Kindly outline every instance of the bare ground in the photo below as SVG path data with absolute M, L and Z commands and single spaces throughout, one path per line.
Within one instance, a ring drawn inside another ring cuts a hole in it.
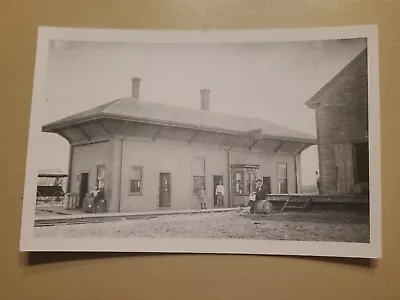
M 152 218 L 96 224 L 62 225 L 51 227 L 35 228 L 36 237 L 93 237 L 116 238 L 140 237 L 209 238 L 224 238 L 307 241 L 327 241 L 364 243 L 369 241 L 369 216 L 356 213 L 342 212 L 276 213 L 265 215 L 251 215 L 247 211 L 176 215 L 169 215 Z

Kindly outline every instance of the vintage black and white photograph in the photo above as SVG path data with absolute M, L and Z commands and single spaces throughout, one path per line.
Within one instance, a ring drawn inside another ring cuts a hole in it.
M 100 251 L 268 254 L 367 257 L 378 258 L 381 254 L 381 195 L 377 29 L 373 25 L 341 28 L 217 31 L 153 31 L 55 28 L 39 27 L 28 146 L 21 234 L 21 251 Z

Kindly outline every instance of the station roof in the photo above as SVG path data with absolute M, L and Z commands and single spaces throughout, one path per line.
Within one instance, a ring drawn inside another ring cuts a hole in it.
M 230 134 L 244 134 L 250 131 L 259 130 L 262 134 L 262 138 L 267 138 L 315 144 L 316 140 L 314 136 L 275 124 L 269 121 L 261 119 L 245 117 L 213 112 L 206 110 L 200 110 L 185 108 L 158 103 L 144 101 L 133 98 L 121 98 L 70 116 L 46 125 L 42 128 L 44 132 L 56 132 L 72 126 L 82 124 L 101 119 L 111 119 L 162 125 L 175 126 L 183 128 L 202 130 Z

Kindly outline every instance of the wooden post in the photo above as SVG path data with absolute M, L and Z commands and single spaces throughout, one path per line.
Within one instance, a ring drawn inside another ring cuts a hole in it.
M 67 193 L 71 193 L 72 173 L 72 163 L 74 147 L 71 145 L 70 145 L 69 162 L 68 169 L 67 186 Z
M 120 212 L 121 206 L 121 198 L 123 191 L 121 191 L 122 185 L 122 176 L 123 142 L 123 138 L 119 137 L 114 137 L 111 141 L 110 171 L 111 175 L 109 185 L 111 197 L 107 201 L 107 212 Z
M 296 193 L 299 194 L 302 192 L 302 188 L 301 173 L 301 160 L 300 153 L 299 153 L 295 155 L 295 163 L 296 181 Z
M 231 160 L 230 156 L 232 147 L 231 147 L 227 150 L 227 154 L 228 172 L 228 193 L 225 194 L 228 194 L 228 207 L 232 207 L 232 195 L 231 191 L 232 187 L 231 179 L 232 181 L 231 174 Z

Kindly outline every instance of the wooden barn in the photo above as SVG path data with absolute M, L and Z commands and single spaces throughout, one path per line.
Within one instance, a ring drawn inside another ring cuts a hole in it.
M 199 101 L 199 109 L 189 109 L 157 103 L 142 101 L 139 96 L 140 78 L 133 78 L 132 83 L 132 96 L 115 100 L 44 126 L 42 131 L 57 134 L 68 140 L 71 146 L 68 191 L 78 196 L 81 205 L 86 193 L 100 186 L 104 187 L 108 212 L 125 212 L 190 209 L 201 208 L 197 193 L 201 187 L 205 188 L 207 208 L 213 208 L 215 204 L 215 188 L 221 181 L 225 189 L 223 207 L 233 207 L 247 204 L 249 195 L 255 188 L 256 178 L 262 178 L 270 193 L 283 194 L 297 193 L 301 184 L 300 157 L 301 152 L 316 143 L 315 137 L 262 120 L 211 112 L 210 108 L 210 91 L 206 89 L 200 90 Z
M 368 77 L 367 48 L 360 53 L 352 61 L 309 100 L 306 105 L 315 110 L 317 131 L 317 136 L 320 176 L 321 193 L 325 195 L 338 195 L 367 194 L 369 185 L 369 161 L 368 126 Z

